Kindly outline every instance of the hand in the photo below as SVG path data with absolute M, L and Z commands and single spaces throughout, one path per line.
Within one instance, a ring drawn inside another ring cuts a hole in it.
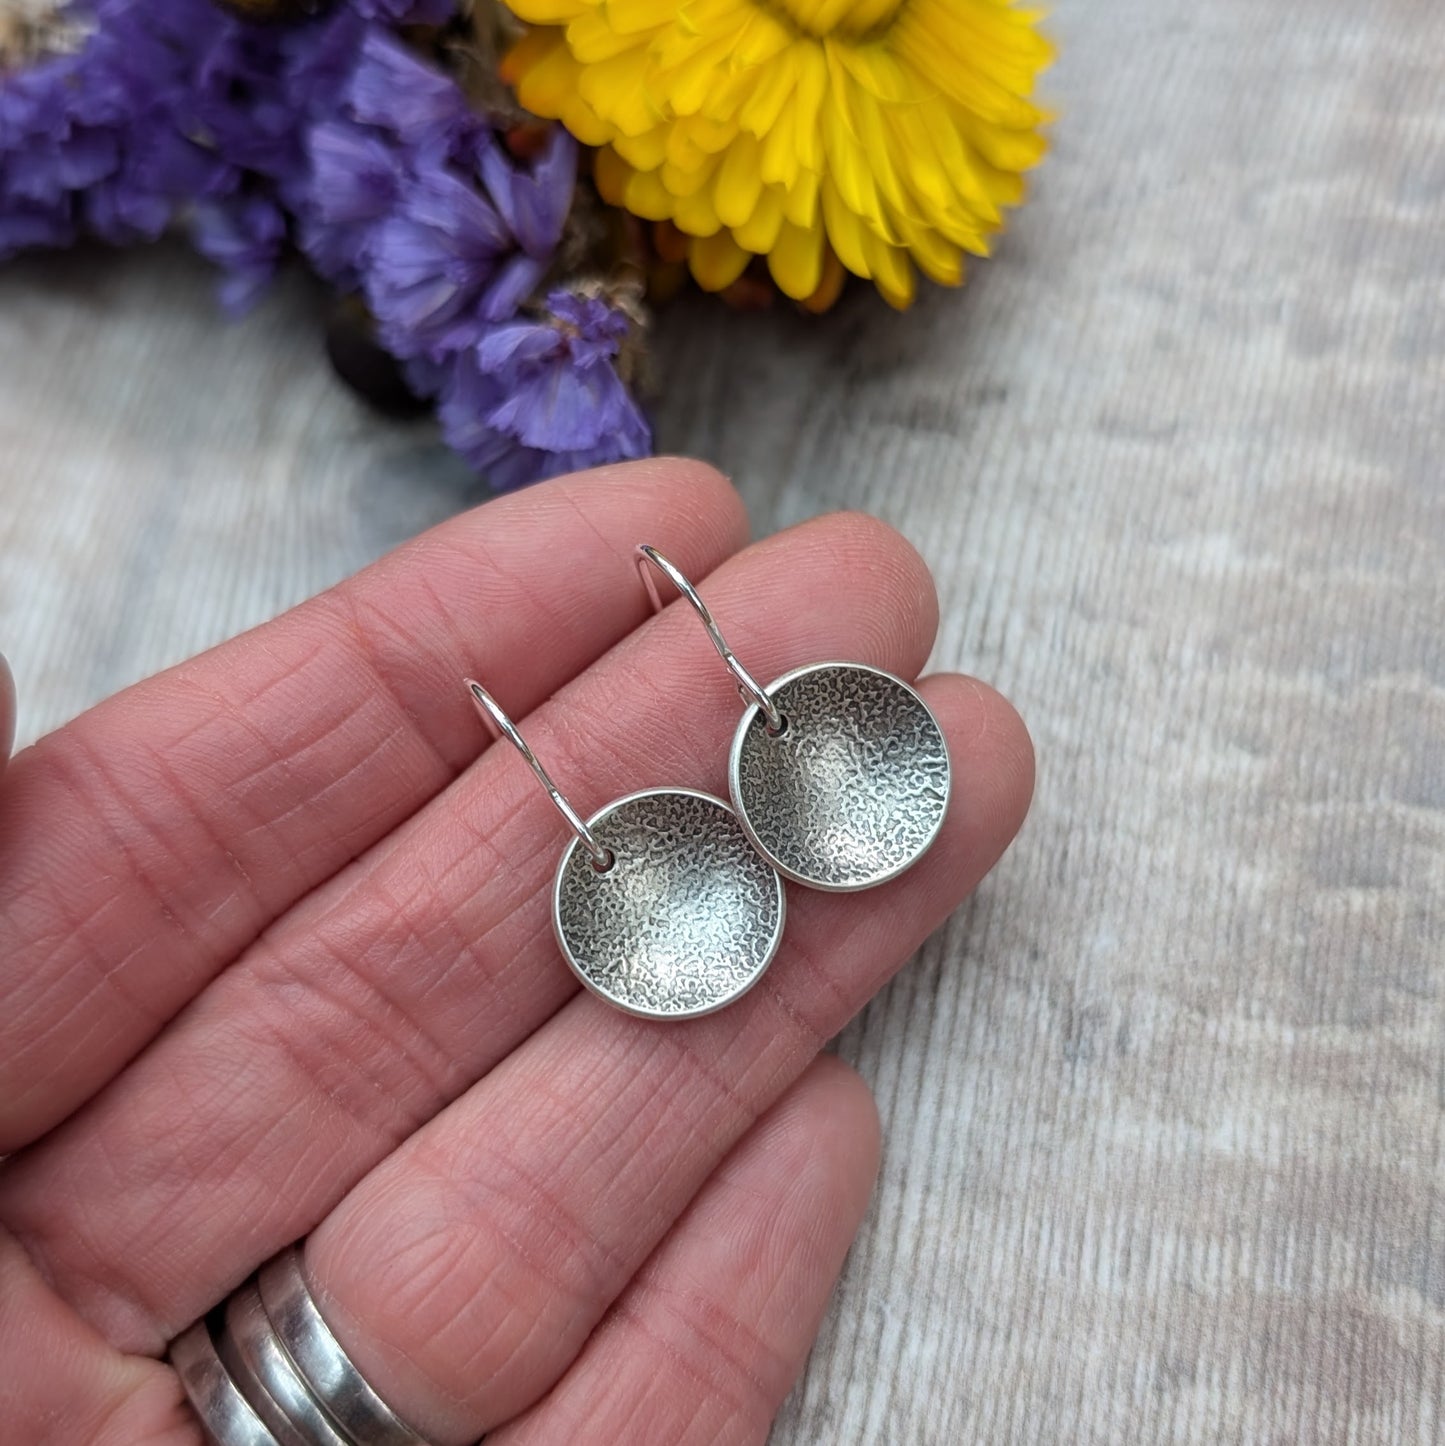
M 913 679 L 929 654 L 937 621 L 933 584 L 914 550 L 879 522 L 828 516 L 747 548 L 738 496 L 706 467 L 666 459 L 558 481 L 460 516 L 280 619 L 114 697 L 15 757 L 0 780 L 0 1154 L 0 1402 L 9 1439 L 34 1443 L 199 1443 L 176 1377 L 159 1359 L 169 1340 L 284 1244 L 309 1233 L 305 1267 L 336 1335 L 393 1408 L 440 1443 L 759 1443 L 803 1364 L 875 1178 L 877 1117 L 859 1077 L 819 1051 L 981 879 L 1018 830 L 1033 786 L 1030 741 L 1012 708 L 980 682 L 943 675 L 921 685 L 948 736 L 956 782 L 944 834 L 917 867 L 884 888 L 843 897 L 792 889 L 783 948 L 759 987 L 721 1014 L 677 1024 L 638 1022 L 579 992 L 550 935 L 548 892 L 566 830 L 509 746 L 490 746 L 459 679 L 470 672 L 491 686 L 583 812 L 646 785 L 680 784 L 725 793 L 725 752 L 740 709 L 728 678 L 685 605 L 651 619 L 630 553 L 653 540 L 698 581 L 740 655 L 764 680 L 809 660 L 856 657 Z

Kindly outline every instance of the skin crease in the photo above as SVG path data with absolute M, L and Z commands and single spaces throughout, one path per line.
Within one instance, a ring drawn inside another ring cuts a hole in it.
M 932 644 L 937 609 L 927 572 L 907 542 L 867 517 L 825 517 L 744 550 L 744 514 L 730 485 L 702 465 L 663 459 L 546 484 L 451 521 L 284 618 L 113 698 L 14 759 L 0 782 L 0 1131 L 0 1352 L 0 1411 L 17 1440 L 200 1443 L 163 1353 L 165 1341 L 289 1240 L 308 1234 L 307 1271 L 333 1329 L 384 1395 L 437 1441 L 573 1442 L 584 1419 L 592 1442 L 761 1443 L 806 1357 L 877 1170 L 877 1123 L 864 1084 L 819 1051 L 988 871 L 1020 827 L 1032 789 L 1032 748 L 1015 712 L 983 683 L 944 676 L 921 684 L 950 741 L 955 796 L 941 839 L 909 874 L 867 894 L 831 897 L 791 888 L 785 947 L 757 989 L 721 1014 L 679 1025 L 635 1021 L 578 994 L 550 939 L 546 894 L 565 829 L 515 754 L 487 744 L 457 679 L 474 671 L 499 693 L 546 764 L 586 812 L 632 788 L 673 782 L 717 791 L 738 703 L 695 617 L 676 605 L 650 621 L 630 548 L 652 540 L 697 581 L 739 654 L 766 679 L 819 656 L 852 656 L 914 679 Z M 14 713 L 0 685 L 0 735 Z M 546 565 L 563 538 L 569 568 Z

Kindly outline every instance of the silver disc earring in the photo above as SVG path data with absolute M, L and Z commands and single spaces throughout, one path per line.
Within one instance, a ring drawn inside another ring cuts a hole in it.
M 677 1019 L 707 1014 L 736 1000 L 759 980 L 779 947 L 785 920 L 785 888 L 777 872 L 755 851 L 732 809 L 718 798 L 690 789 L 650 789 L 620 797 L 584 821 L 560 792 L 508 716 L 480 684 L 468 678 L 465 685 L 487 726 L 518 749 L 575 835 L 564 851 L 554 879 L 552 907 L 554 930 L 563 955 L 584 987 L 626 1012 L 650 1018 Z
M 729 759 L 729 788 L 739 821 L 757 850 L 780 873 L 800 884 L 827 891 L 855 891 L 886 882 L 912 866 L 934 842 L 942 825 L 950 793 L 951 771 L 945 740 L 936 720 L 916 690 L 888 672 L 861 663 L 829 661 L 797 668 L 763 688 L 734 656 L 701 596 L 683 574 L 653 546 L 640 545 L 639 570 L 655 610 L 662 607 L 652 568 L 666 576 L 699 615 L 713 644 L 733 676 L 746 707 L 734 736 Z

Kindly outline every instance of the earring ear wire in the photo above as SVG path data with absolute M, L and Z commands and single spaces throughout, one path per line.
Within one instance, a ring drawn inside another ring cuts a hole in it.
M 732 674 L 744 704 L 755 706 L 763 713 L 769 732 L 777 736 L 785 730 L 786 722 L 765 690 L 739 661 L 727 643 L 710 610 L 686 576 L 655 547 L 649 544 L 639 544 L 637 568 L 655 612 L 661 611 L 663 605 L 651 568 L 666 576 L 699 616 L 717 652 Z
M 509 741 L 521 754 L 590 857 L 593 866 L 600 874 L 610 869 L 615 861 L 611 852 L 598 843 L 591 830 L 557 787 L 510 718 L 486 689 L 475 680 L 469 678 L 464 681 L 479 714 L 495 737 Z

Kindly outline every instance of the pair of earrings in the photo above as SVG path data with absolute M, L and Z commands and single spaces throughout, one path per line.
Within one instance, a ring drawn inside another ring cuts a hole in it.
M 905 871 L 931 846 L 942 825 L 950 790 L 950 765 L 942 731 L 921 697 L 900 678 L 861 663 L 825 662 L 794 669 L 763 689 L 736 658 L 694 586 L 657 548 L 643 544 L 637 565 L 655 611 L 663 606 L 652 571 L 667 577 L 696 612 L 746 704 L 728 756 L 731 806 L 708 794 L 685 788 L 649 789 L 618 799 L 584 821 L 561 793 L 505 712 L 478 682 L 466 682 L 482 718 L 520 751 L 575 835 L 561 857 L 553 888 L 553 923 L 561 951 L 584 986 L 627 1013 L 674 1020 L 710 1013 L 736 1000 L 760 978 L 780 946 L 786 910 L 783 876 L 815 890 L 852 891 L 879 885 Z

